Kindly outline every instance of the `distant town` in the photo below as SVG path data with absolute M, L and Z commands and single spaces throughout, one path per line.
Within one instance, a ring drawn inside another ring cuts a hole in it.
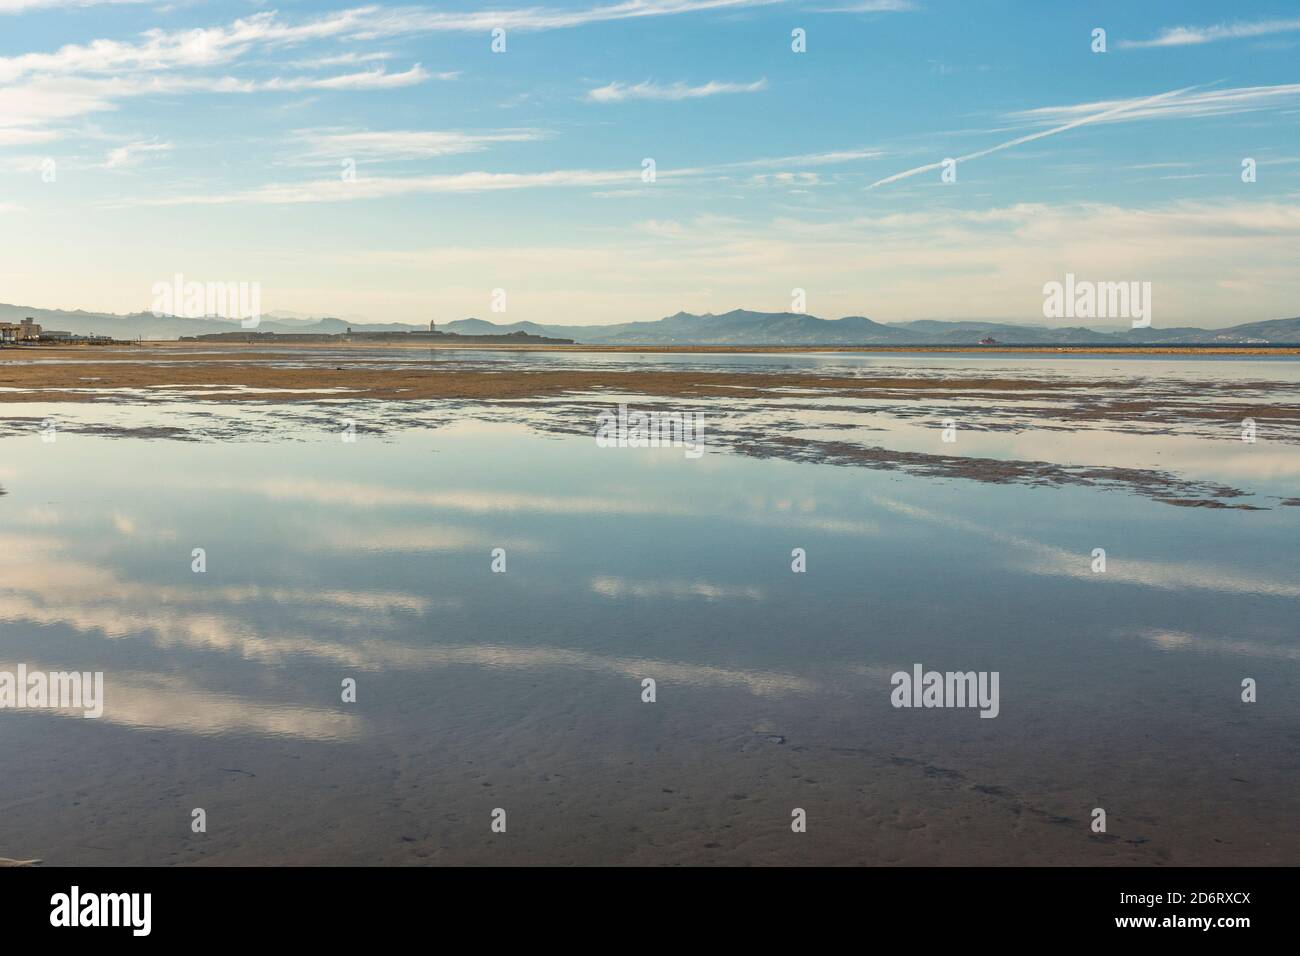
M 429 330 L 391 331 L 353 331 L 350 327 L 340 333 L 301 333 L 246 330 L 211 333 L 180 337 L 180 341 L 200 342 L 291 343 L 409 342 L 426 340 L 443 344 L 524 344 L 573 345 L 574 339 L 546 337 L 518 331 L 498 334 L 468 335 L 439 331 L 431 320 Z M 32 318 L 28 317 L 17 323 L 0 322 L 0 346 L 81 344 L 86 345 L 122 345 L 130 342 L 96 334 L 77 334 L 67 331 L 45 329 Z
M 49 330 L 45 329 L 29 316 L 18 323 L 0 322 L 0 346 L 26 344 L 121 344 L 110 336 L 90 335 L 77 335 L 69 331 Z

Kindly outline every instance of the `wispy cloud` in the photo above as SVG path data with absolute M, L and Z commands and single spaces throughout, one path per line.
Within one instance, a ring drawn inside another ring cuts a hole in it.
M 572 28 L 595 23 L 780 4 L 785 0 L 626 0 L 620 3 L 567 10 L 537 6 L 514 9 L 456 12 L 445 12 L 416 8 L 388 10 L 376 7 L 360 8 L 370 15 L 368 22 L 353 35 L 360 39 L 434 32 L 485 32 L 498 27 L 518 31 L 538 31 Z
M 865 13 L 906 12 L 918 10 L 920 6 L 911 0 L 860 0 L 858 2 L 836 7 L 823 8 L 815 12 L 834 13 Z
M 1193 89 L 1192 87 L 1172 91 L 1143 99 L 1122 101 L 1117 105 L 1099 112 L 1073 119 L 1058 126 L 1023 136 L 974 152 L 955 158 L 958 163 L 984 157 L 1022 144 L 1062 133 L 1086 125 L 1101 122 L 1118 116 L 1130 110 L 1141 109 L 1179 95 Z M 942 161 L 922 165 L 873 182 L 869 188 L 874 188 L 937 169 L 943 165 Z
M 352 42 L 450 31 L 473 32 L 500 26 L 524 31 L 560 29 L 598 22 L 757 6 L 782 0 L 626 0 L 620 3 L 567 11 L 541 7 L 456 13 L 417 7 L 363 6 L 291 21 L 274 11 L 262 11 L 223 25 L 181 29 L 153 28 L 132 39 L 101 39 L 62 45 L 57 50 L 0 56 L 0 142 L 7 145 L 45 142 L 60 136 L 49 128 L 57 121 L 110 109 L 119 101 L 132 95 L 222 92 L 381 90 L 410 86 L 434 78 L 448 81 L 460 75 L 455 71 L 431 73 L 418 64 L 406 71 L 391 73 L 382 68 L 337 76 L 298 76 L 257 79 L 236 76 L 212 77 L 203 73 L 246 63 L 253 54 L 278 54 L 284 49 L 319 42 Z M 384 52 L 327 52 L 293 61 L 305 70 L 364 63 L 387 58 Z M 89 5 L 97 0 L 0 0 L 0 12 L 14 12 L 45 7 Z M 682 95 L 704 95 L 725 90 L 705 90 Z
M 152 2 L 152 0 L 0 0 L 0 14 L 14 14 L 40 10 L 87 7 L 110 4 L 138 4 Z
M 155 62 L 157 69 L 167 65 L 167 61 L 222 62 L 259 44 L 289 46 L 315 40 L 338 39 L 363 40 L 443 32 L 486 32 L 498 27 L 524 32 L 573 28 L 595 23 L 772 5 L 785 0 L 626 0 L 620 3 L 565 10 L 540 6 L 478 11 L 442 11 L 416 6 L 404 7 L 362 6 L 292 22 L 282 20 L 277 11 L 263 11 L 235 21 L 228 27 L 148 31 L 139 45 L 101 39 L 88 46 L 71 45 L 46 58 L 48 63 L 80 59 L 85 67 L 87 55 L 103 63 L 118 62 L 138 51 L 150 51 L 166 58 Z M 149 0 L 0 0 L 0 13 L 52 7 L 88 6 L 100 3 L 143 3 Z
M 111 149 L 100 168 L 111 169 L 135 166 L 139 165 L 147 154 L 167 152 L 173 148 L 171 143 L 145 142 L 138 142 Z
M 361 176 L 347 183 L 336 177 L 300 183 L 273 184 L 254 189 L 205 195 L 194 194 L 114 200 L 105 207 L 208 205 L 231 203 L 270 205 L 353 201 L 409 195 L 456 193 L 479 193 L 548 188 L 636 187 L 642 183 L 640 165 L 625 169 L 605 170 L 571 169 L 518 173 L 482 171 L 420 176 Z M 341 139 L 331 141 L 329 132 L 320 136 L 311 148 L 315 158 L 338 158 L 340 143 L 356 146 L 354 153 L 362 155 L 361 144 L 371 142 L 377 151 L 390 150 L 388 159 L 405 154 L 413 159 L 420 149 L 433 156 L 438 148 L 462 146 L 461 152 L 471 152 L 487 142 L 534 139 L 544 135 L 530 129 L 484 134 L 381 132 L 336 133 Z M 771 158 L 657 171 L 661 182 L 727 175 L 732 171 L 778 168 L 784 166 L 815 166 L 848 162 L 880 155 L 877 151 L 854 150 Z M 784 170 L 772 178 L 776 184 L 815 183 L 816 177 L 799 179 Z
M 15 146 L 30 145 L 48 142 L 60 137 L 60 133 L 54 130 L 46 129 L 33 129 L 16 126 L 6 127 L 0 126 L 0 146 Z
M 332 90 L 365 90 L 398 88 L 421 84 L 432 76 L 419 64 L 415 64 L 409 70 L 399 73 L 388 73 L 384 68 L 323 78 L 296 77 L 292 78 L 277 78 L 248 85 L 248 89 L 265 91 Z M 437 79 L 450 80 L 460 75 L 455 71 L 436 74 Z
M 714 172 L 719 171 L 790 166 L 818 166 L 839 164 L 878 158 L 885 154 L 881 150 L 869 149 L 853 149 L 745 160 L 680 170 L 676 173 Z
M 394 130 L 384 131 L 325 129 L 299 130 L 296 135 L 302 144 L 306 146 L 308 158 L 333 160 L 342 157 L 376 160 L 412 160 L 480 152 L 500 143 L 539 141 L 547 136 L 546 131 L 531 129 L 513 129 L 474 133 L 458 131 L 422 131 Z
M 254 51 L 279 49 L 322 40 L 363 38 L 389 32 L 397 34 L 408 31 L 397 29 L 392 18 L 402 13 L 389 14 L 381 7 L 362 7 L 289 24 L 272 11 L 258 13 L 225 26 L 172 30 L 154 29 L 143 33 L 138 41 L 98 39 L 88 44 L 68 44 L 51 53 L 27 53 L 10 57 L 0 57 L 0 82 L 13 82 L 27 75 L 91 74 L 160 73 L 172 70 L 206 68 L 230 64 Z
M 1039 108 L 1012 113 L 1007 116 L 1010 121 L 1052 124 L 1066 122 L 1096 113 L 1106 113 L 1105 117 L 1095 118 L 1092 122 L 1126 122 L 1144 119 L 1196 117 L 1223 115 L 1294 106 L 1300 103 L 1300 84 L 1285 84 L 1271 86 L 1245 87 L 1216 90 L 1196 90 L 1192 88 L 1153 102 L 1149 99 L 1108 100 Z
M 34 79 L 24 83 L 0 86 L 0 144 L 21 145 L 48 142 L 64 135 L 66 131 L 54 128 L 59 122 L 94 113 L 114 110 L 119 102 L 136 97 L 198 93 L 244 94 L 314 90 L 339 92 L 393 89 L 417 85 L 432 79 L 454 79 L 455 73 L 432 74 L 416 63 L 406 71 L 390 73 L 383 69 L 321 77 L 274 77 L 262 80 L 242 79 L 230 76 L 215 77 L 189 76 L 174 72 L 157 76 L 140 74 L 116 77 L 72 76 Z
M 680 81 L 669 85 L 662 85 L 647 81 L 636 84 L 627 84 L 615 81 L 605 86 L 590 90 L 586 97 L 590 102 L 611 103 L 629 100 L 650 100 L 673 101 L 702 98 L 716 95 L 760 92 L 768 87 L 765 77 L 749 83 L 714 81 L 695 86 Z
M 386 60 L 391 58 L 392 54 L 388 52 L 377 51 L 366 53 L 352 52 L 314 57 L 292 61 L 289 65 L 296 68 L 311 69 L 367 63 Z
M 1251 38 L 1279 33 L 1300 31 L 1300 19 L 1281 19 L 1250 23 L 1224 24 L 1201 27 L 1180 26 L 1166 29 L 1154 38 L 1145 40 L 1121 40 L 1120 48 L 1144 48 L 1198 45 L 1225 40 Z
M 217 66 L 229 63 L 261 44 L 284 44 L 338 35 L 358 22 L 354 10 L 293 27 L 278 22 L 275 12 L 260 13 L 227 26 L 167 31 L 158 29 L 148 31 L 139 42 L 99 39 L 87 44 L 68 44 L 51 53 L 30 53 L 0 58 L 0 82 L 12 82 L 32 73 L 45 77 L 73 74 L 119 74 L 132 71 L 157 73 L 176 69 Z
M 640 167 L 628 170 L 602 171 L 576 169 L 529 173 L 502 173 L 479 171 L 456 174 L 396 177 L 359 176 L 355 181 L 343 182 L 338 177 L 295 184 L 274 184 L 246 191 L 206 195 L 188 194 L 169 197 L 154 197 L 107 204 L 110 209 L 129 205 L 144 206 L 215 205 L 238 203 L 274 205 L 331 202 L 386 198 L 418 194 L 477 193 L 556 187 L 595 187 L 640 183 Z

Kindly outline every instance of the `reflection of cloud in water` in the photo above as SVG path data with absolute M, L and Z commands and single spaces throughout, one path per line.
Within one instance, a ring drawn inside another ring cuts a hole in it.
M 376 665 L 364 649 L 368 644 L 347 644 L 323 641 L 305 634 L 263 634 L 239 618 L 216 613 L 191 613 L 153 608 L 122 608 L 110 606 L 63 604 L 47 606 L 19 597 L 0 596 L 0 619 L 45 626 L 62 625 L 83 633 L 99 633 L 111 639 L 123 639 L 141 636 L 150 637 L 157 646 L 230 653 L 248 660 L 273 663 L 293 655 L 303 655 L 364 669 L 374 669 Z
M 417 647 L 376 640 L 343 643 L 322 641 L 306 636 L 257 634 L 241 621 L 218 615 L 159 615 L 141 611 L 132 613 L 92 607 L 48 609 L 14 599 L 0 599 L 0 615 L 11 620 L 25 620 L 40 624 L 62 624 L 84 632 L 100 632 L 112 638 L 151 635 L 160 646 L 182 646 L 200 650 L 233 653 L 245 659 L 277 663 L 290 656 L 304 656 L 367 671 L 416 669 L 460 665 L 528 669 L 546 667 L 567 667 L 637 678 L 647 677 L 697 686 L 736 686 L 758 695 L 815 692 L 815 683 L 799 676 L 775 672 L 742 670 L 647 659 L 609 657 L 561 648 L 476 645 Z
M 732 520 L 764 527 L 788 527 L 856 535 L 875 535 L 879 530 L 873 522 L 823 517 L 811 514 L 787 512 L 776 505 L 778 513 L 728 514 L 721 510 L 692 510 L 678 504 L 650 501 L 640 493 L 623 496 L 570 496 L 502 491 L 455 490 L 439 491 L 400 488 L 366 483 L 283 478 L 248 482 L 218 481 L 206 483 L 208 488 L 260 495 L 273 500 L 368 509 L 390 507 L 418 507 L 480 514 L 520 512 L 554 514 L 674 516 Z
M 542 549 L 539 543 L 533 540 L 492 536 L 465 528 L 446 526 L 410 526 L 376 529 L 336 526 L 321 532 L 311 548 L 322 546 L 331 550 L 350 552 L 358 550 L 393 553 L 456 552 L 484 550 L 499 546 L 519 553 L 534 553 Z
M 12 524 L 35 527 L 44 527 L 57 526 L 60 522 L 60 515 L 53 509 L 40 506 L 32 506 L 13 514 L 6 514 L 6 521 Z
M 668 597 L 677 599 L 702 597 L 710 600 L 745 599 L 758 601 L 764 599 L 764 593 L 760 588 L 749 586 L 733 586 L 702 581 L 656 580 L 632 580 L 610 576 L 601 576 L 591 580 L 589 587 L 594 592 L 606 597 L 615 598 L 627 597 L 644 598 Z
M 1258 642 L 1235 640 L 1223 640 L 1170 630 L 1151 630 L 1140 633 L 1142 637 L 1158 648 L 1168 651 L 1183 651 L 1188 650 L 1209 653 L 1230 654 L 1272 659 L 1300 661 L 1300 648 L 1263 644 Z
M 407 489 L 362 483 L 308 479 L 270 479 L 246 483 L 235 481 L 215 483 L 209 486 L 247 493 L 255 493 L 274 500 L 304 501 L 331 506 L 344 505 L 356 508 L 395 507 L 412 506 L 480 513 L 509 512 L 517 511 L 568 514 L 642 514 L 687 513 L 681 509 L 669 509 L 632 497 L 564 496 L 498 491 L 438 491 Z
M 62 625 L 84 633 L 100 633 L 112 639 L 147 637 L 159 646 L 225 653 L 264 663 L 278 663 L 291 656 L 303 656 L 366 671 L 403 670 L 461 665 L 507 668 L 564 667 L 637 678 L 647 677 L 689 685 L 739 687 L 757 695 L 815 692 L 817 684 L 805 678 L 778 672 L 741 670 L 669 661 L 604 656 L 561 648 L 476 645 L 415 647 L 380 640 L 324 641 L 306 634 L 267 634 L 234 615 L 191 611 L 183 605 L 216 600 L 227 604 L 272 599 L 312 615 L 323 600 L 346 605 L 423 612 L 433 602 L 400 593 L 297 590 L 252 586 L 206 589 L 157 588 L 120 581 L 111 572 L 89 565 L 54 560 L 30 561 L 31 551 L 10 550 L 16 536 L 0 537 L 0 572 L 23 571 L 0 595 L 0 619 L 42 625 Z M 47 549 L 58 547 L 57 539 L 40 539 Z M 382 626 L 382 622 L 371 620 L 369 630 Z
M 964 519 L 876 496 L 873 501 L 893 513 L 932 523 L 996 541 L 1022 551 L 1033 552 L 1035 559 L 1020 568 L 1027 573 L 1073 577 L 1101 583 L 1137 585 L 1173 590 L 1196 589 L 1229 593 L 1260 594 L 1276 597 L 1300 598 L 1300 582 L 1282 579 L 1272 579 L 1256 574 L 1243 574 L 1219 566 L 1125 558 L 1108 553 L 1106 573 L 1092 573 L 1090 553 L 1076 553 Z
M 175 530 L 164 528 L 148 528 L 136 517 L 120 512 L 114 512 L 109 515 L 109 521 L 115 532 L 121 536 L 128 537 L 141 541 L 166 542 L 175 541 L 177 536 Z
M 112 571 L 82 562 L 58 559 L 63 542 L 54 538 L 3 534 L 0 547 L 0 620 L 46 625 L 64 625 L 82 633 L 97 632 L 115 640 L 149 634 L 157 644 L 237 654 L 249 660 L 276 661 L 287 655 L 304 654 L 362 668 L 375 666 L 360 647 L 322 641 L 307 634 L 266 634 L 235 615 L 195 609 L 214 604 L 224 608 L 252 603 L 270 603 L 303 611 L 309 619 L 350 626 L 356 623 L 355 611 L 364 610 L 372 614 L 423 613 L 436 604 L 423 597 L 396 592 L 272 588 L 258 585 L 207 587 L 200 583 L 188 588 L 135 583 L 119 579 Z M 384 627 L 384 619 L 371 617 L 366 623 L 369 631 Z M 435 602 L 440 606 L 459 605 L 458 599 Z M 338 609 L 335 621 L 329 620 L 329 608 Z
M 1031 566 L 1026 569 L 1035 573 L 1063 575 L 1079 578 L 1104 579 L 1111 583 L 1134 584 L 1170 590 L 1194 589 L 1229 593 L 1254 594 L 1290 598 L 1300 597 L 1300 582 L 1270 579 L 1259 575 L 1238 573 L 1221 567 L 1184 563 L 1108 557 L 1108 571 L 1104 574 L 1092 574 L 1088 563 L 1091 558 L 1039 545 L 1046 551 L 1052 552 L 1055 566 Z
M 496 645 L 444 645 L 428 648 L 415 648 L 381 645 L 390 665 L 401 668 L 464 665 L 528 670 L 553 667 L 584 670 L 640 680 L 649 677 L 661 683 L 667 682 L 700 687 L 738 687 L 757 695 L 811 694 L 819 690 L 816 682 L 796 675 L 770 671 L 744 670 L 649 659 L 605 656 L 556 647 L 516 647 Z
M 96 719 L 135 728 L 164 730 L 201 735 L 251 734 L 319 740 L 337 740 L 355 736 L 360 731 L 361 721 L 353 716 L 315 708 L 264 704 L 241 696 L 204 690 L 181 677 L 146 673 L 107 671 L 105 675 L 103 715 Z M 48 714 L 84 720 L 83 711 L 46 709 L 15 712 L 25 714 Z M 72 669 L 27 662 L 28 669 L 48 672 Z M 15 671 L 16 665 L 0 665 L 0 670 Z
M 0 534 L 0 591 L 26 592 L 48 600 L 126 604 L 133 602 L 168 605 L 194 606 L 214 604 L 272 603 L 290 605 L 320 604 L 385 612 L 424 612 L 432 606 L 459 606 L 459 599 L 443 599 L 436 602 L 422 596 L 399 592 L 328 589 L 298 589 L 257 585 L 209 586 L 198 580 L 192 588 L 138 583 L 121 579 L 110 570 L 84 562 L 59 558 L 60 553 L 77 550 L 75 545 L 50 535 Z

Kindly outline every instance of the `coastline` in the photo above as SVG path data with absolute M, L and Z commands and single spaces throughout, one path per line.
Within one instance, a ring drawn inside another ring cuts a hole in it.
M 1177 355 L 1244 356 L 1300 356 L 1300 344 L 1271 346 L 1210 346 L 1016 345 L 981 346 L 975 345 L 684 345 L 577 344 L 565 345 L 502 343 L 451 344 L 391 341 L 363 341 L 308 343 L 300 341 L 284 342 L 203 342 L 172 340 L 144 340 L 120 345 L 55 345 L 13 346 L 0 350 L 0 362 L 14 355 L 85 353 L 110 354 L 142 349 L 181 349 L 199 351 L 258 351 L 346 349 L 469 351 L 496 350 L 525 352 L 735 354 L 844 353 L 918 354 L 935 353 L 982 355 L 1020 354 Z
M 1066 381 L 1039 374 L 1023 375 L 972 369 L 910 375 L 882 368 L 850 375 L 840 370 L 804 370 L 623 363 L 617 365 L 504 367 L 467 361 L 431 359 L 432 352 L 456 354 L 460 347 L 395 348 L 430 358 L 376 364 L 373 346 L 256 345 L 169 343 L 144 347 L 35 347 L 0 351 L 0 404 L 43 402 L 89 403 L 122 400 L 122 390 L 135 390 L 134 401 L 164 400 L 184 396 L 190 401 L 231 403 L 266 402 L 307 403 L 356 399 L 394 402 L 428 400 L 517 401 L 561 395 L 599 397 L 614 393 L 682 399 L 774 399 L 790 388 L 818 393 L 818 397 L 917 401 L 1057 393 L 1070 419 L 1131 418 L 1158 413 L 1168 398 L 1153 399 L 1131 385 L 1120 404 L 1073 406 L 1069 398 L 1076 388 L 1112 386 L 1112 375 L 1101 366 L 1085 380 Z M 583 346 L 546 348 L 517 346 L 501 348 L 512 352 L 563 351 L 567 353 L 668 354 L 812 354 L 826 350 L 797 347 L 777 349 L 710 347 L 599 348 Z M 1237 405 L 1236 414 L 1277 417 L 1277 407 Z M 1191 418 L 1218 418 L 1221 413 L 1213 408 L 1184 409 Z M 1191 350 L 1197 354 L 1238 355 L 1226 350 Z M 876 349 L 836 349 L 841 353 L 864 353 Z M 1283 357 L 1300 354 L 1298 347 L 1281 350 Z M 1245 353 L 1258 358 L 1260 349 Z

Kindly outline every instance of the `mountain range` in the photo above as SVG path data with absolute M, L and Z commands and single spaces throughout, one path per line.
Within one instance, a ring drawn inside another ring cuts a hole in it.
M 1300 344 L 1300 317 L 1254 322 L 1217 329 L 1183 327 L 1119 328 L 1109 331 L 1076 326 L 1062 327 L 965 320 L 925 320 L 883 323 L 858 315 L 829 320 L 803 313 L 782 312 L 770 313 L 738 309 L 720 314 L 677 313 L 658 320 L 605 325 L 585 326 L 516 322 L 503 325 L 471 317 L 438 325 L 438 330 L 466 335 L 505 334 L 518 331 L 553 338 L 568 338 L 582 344 L 637 345 L 797 345 L 801 346 L 876 345 L 971 345 L 988 336 L 1006 345 L 1261 345 Z M 0 304 L 0 322 L 16 322 L 29 316 L 48 329 L 132 339 L 169 340 L 185 335 L 240 331 L 239 322 L 214 317 L 197 319 L 139 313 L 125 315 L 44 309 Z M 259 332 L 315 333 L 423 331 L 428 327 L 401 323 L 369 323 L 333 318 L 270 313 L 256 326 Z
M 1088 344 L 1300 344 L 1300 317 L 1249 323 L 1221 329 L 1186 327 L 1099 330 L 1082 327 L 1056 327 L 967 320 L 922 320 L 882 324 L 860 315 L 828 320 L 804 313 L 767 313 L 736 309 L 727 313 L 698 315 L 680 312 L 657 321 L 598 326 L 569 326 L 522 322 L 500 325 L 475 318 L 450 322 L 445 330 L 476 335 L 518 331 L 554 337 L 572 338 L 584 344 L 705 345 L 974 345 L 987 336 L 1002 344 L 1034 345 L 1039 344 L 1069 345 Z

